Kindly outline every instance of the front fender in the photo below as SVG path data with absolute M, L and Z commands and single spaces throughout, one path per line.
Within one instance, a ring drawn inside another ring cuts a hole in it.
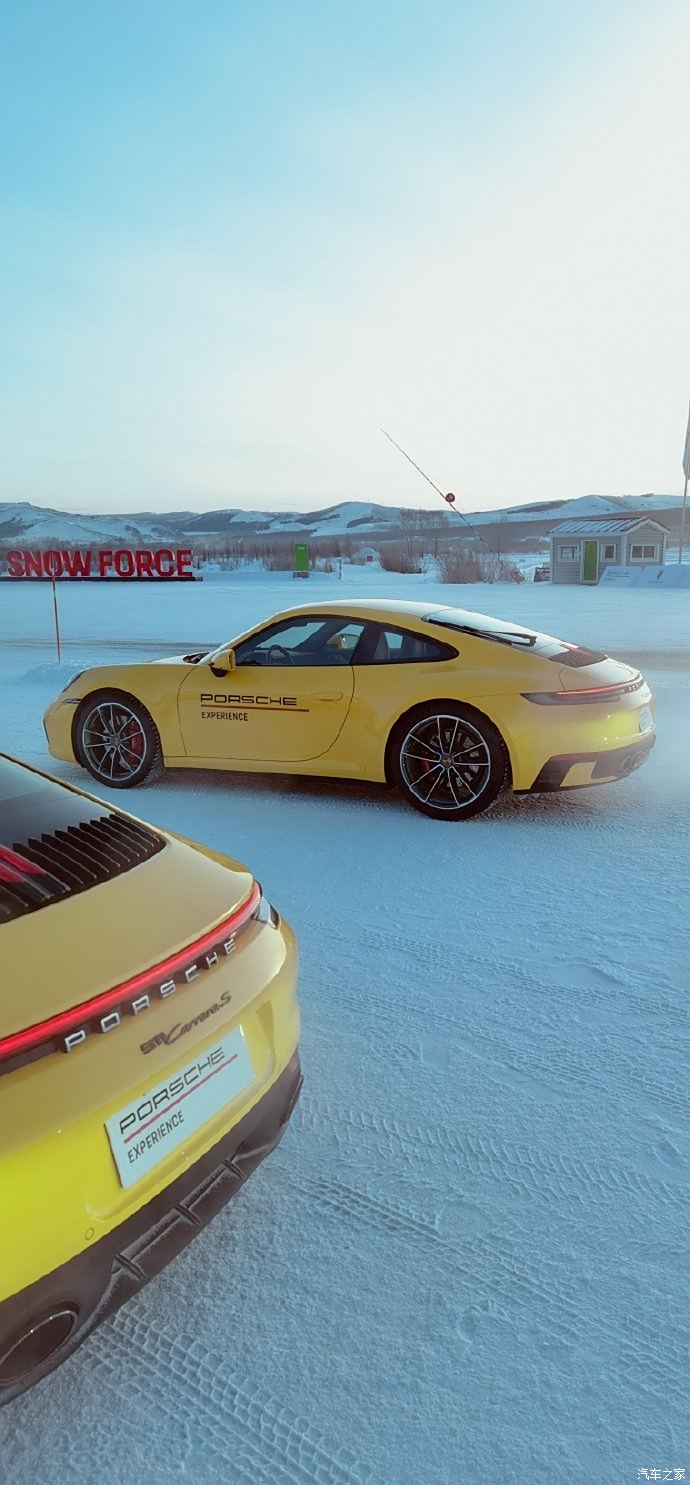
M 159 733 L 164 761 L 167 756 L 181 756 L 183 749 L 177 702 L 180 686 L 192 667 L 184 663 L 176 665 L 103 666 L 87 671 L 48 707 L 44 720 L 51 756 L 77 762 L 74 745 L 73 726 L 83 702 L 104 691 L 118 692 L 125 698 L 142 704 L 149 713 Z

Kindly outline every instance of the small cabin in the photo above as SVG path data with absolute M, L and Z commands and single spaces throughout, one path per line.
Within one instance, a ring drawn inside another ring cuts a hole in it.
M 662 524 L 645 516 L 631 516 L 627 518 L 580 518 L 562 522 L 550 532 L 551 555 L 550 574 L 552 583 L 596 584 L 607 567 L 663 566 L 665 560 L 668 531 Z
M 363 547 L 354 551 L 352 557 L 352 562 L 358 565 L 366 565 L 376 563 L 380 560 L 380 553 L 378 549 L 371 547 Z

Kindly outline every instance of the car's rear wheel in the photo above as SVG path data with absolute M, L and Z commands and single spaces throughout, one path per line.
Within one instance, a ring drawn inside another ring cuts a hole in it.
M 86 701 L 76 720 L 76 740 L 80 761 L 93 777 L 110 788 L 127 788 L 142 783 L 160 759 L 160 740 L 156 729 L 146 709 L 140 704 L 117 693 L 102 693 Z
M 418 708 L 400 723 L 393 740 L 392 762 L 397 784 L 404 796 L 414 808 L 435 819 L 464 820 L 485 811 L 496 802 L 510 785 L 510 766 L 506 746 L 494 725 L 473 709 L 445 701 Z

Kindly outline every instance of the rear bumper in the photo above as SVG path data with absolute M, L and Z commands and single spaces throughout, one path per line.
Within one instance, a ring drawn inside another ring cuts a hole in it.
M 101 1321 L 116 1310 L 171 1261 L 226 1204 L 265 1156 L 280 1142 L 303 1084 L 297 1051 L 280 1076 L 255 1107 L 210 1150 L 154 1198 L 91 1247 L 0 1304 L 0 1405 L 17 1395 L 64 1359 Z M 74 1321 L 61 1348 L 36 1366 L 18 1372 L 20 1364 L 7 1359 L 14 1343 L 40 1316 L 71 1312 Z
M 623 747 L 612 750 L 574 753 L 555 756 L 548 760 L 529 789 L 516 791 L 522 793 L 546 793 L 568 788 L 585 787 L 626 778 L 647 760 L 655 744 L 655 734 L 652 732 L 640 740 Z

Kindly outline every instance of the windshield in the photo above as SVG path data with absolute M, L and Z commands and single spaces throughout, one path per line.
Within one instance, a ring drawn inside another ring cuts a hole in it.
M 575 667 L 593 664 L 607 658 L 603 654 L 578 645 L 569 643 L 552 636 L 482 614 L 449 607 L 435 610 L 426 616 L 424 622 L 448 628 L 496 643 L 504 644 L 517 649 L 528 649 L 541 658 L 558 661 L 563 664 Z

